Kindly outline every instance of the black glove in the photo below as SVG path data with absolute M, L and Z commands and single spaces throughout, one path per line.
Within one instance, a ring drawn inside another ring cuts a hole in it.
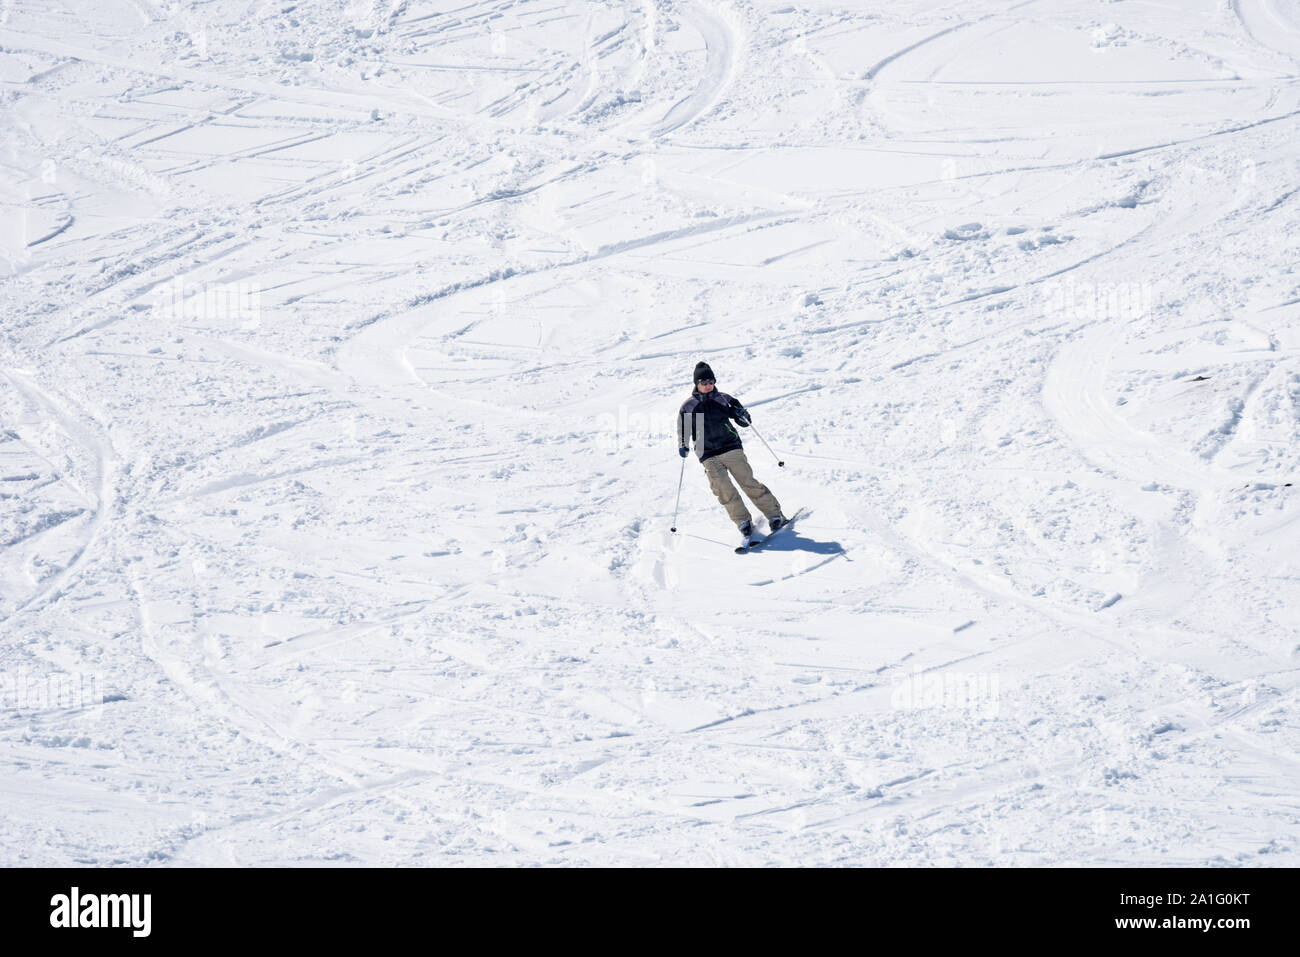
M 685 458 L 689 455 L 689 448 L 684 446 L 679 448 L 679 453 L 680 457 Z
M 752 421 L 747 412 L 738 412 L 735 416 L 735 420 L 741 427 L 749 427 Z

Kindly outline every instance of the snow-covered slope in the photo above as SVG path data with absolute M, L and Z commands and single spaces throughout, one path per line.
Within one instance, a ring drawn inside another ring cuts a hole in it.
M 4 0 L 0 5 L 0 300 L 0 808 L 3 863 L 307 864 L 1292 864 L 1299 863 L 1300 497 L 1300 5 L 1293 0 L 815 3 L 646 0 L 639 2 Z M 669 532 L 679 472 L 673 417 L 705 358 L 788 466 L 748 439 L 756 472 L 803 521 L 759 554 L 732 555 L 735 532 L 689 460 L 676 536 Z

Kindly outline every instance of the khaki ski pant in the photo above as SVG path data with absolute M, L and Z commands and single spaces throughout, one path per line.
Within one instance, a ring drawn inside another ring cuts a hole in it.
M 751 515 L 731 479 L 734 478 L 746 495 L 768 519 L 781 515 L 781 508 L 776 498 L 767 487 L 755 479 L 751 467 L 743 450 L 738 449 L 708 458 L 703 463 L 712 490 L 738 528 L 745 522 L 751 520 Z

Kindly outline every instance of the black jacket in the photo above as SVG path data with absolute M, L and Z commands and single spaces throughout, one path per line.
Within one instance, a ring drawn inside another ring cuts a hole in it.
M 716 386 L 713 392 L 702 394 L 696 389 L 680 410 L 678 427 L 680 448 L 693 447 L 702 462 L 714 456 L 742 448 L 742 443 L 732 421 L 744 428 L 750 425 L 750 415 L 740 402 L 727 394 L 717 391 Z

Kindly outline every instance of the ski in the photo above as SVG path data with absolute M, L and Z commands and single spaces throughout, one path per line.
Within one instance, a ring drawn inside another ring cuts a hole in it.
M 794 512 L 789 518 L 777 531 L 769 533 L 762 539 L 750 541 L 747 548 L 743 549 L 738 549 L 738 552 L 743 551 L 747 551 L 759 549 L 774 537 L 781 534 L 795 523 L 799 519 L 806 516 L 806 510 L 801 507 Z

